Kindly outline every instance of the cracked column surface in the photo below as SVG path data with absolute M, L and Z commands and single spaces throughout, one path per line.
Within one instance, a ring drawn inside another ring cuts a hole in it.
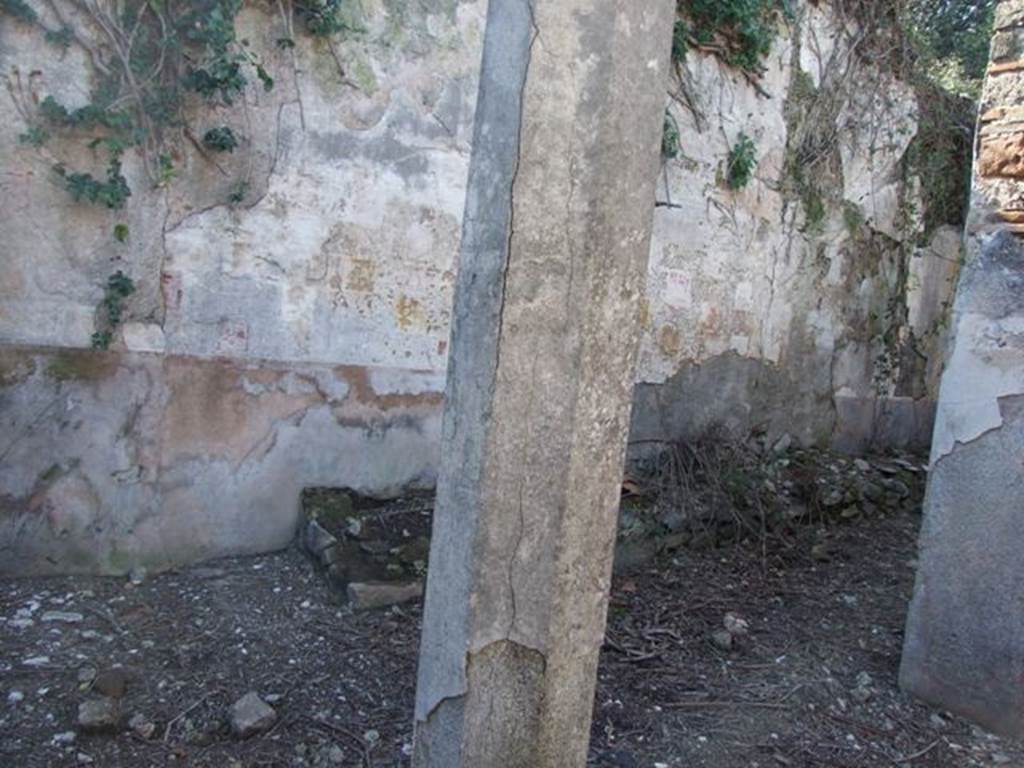
M 566 768 L 585 765 L 598 655 L 604 632 L 621 476 L 627 432 L 666 95 L 675 0 L 505 0 L 490 2 L 453 322 L 440 474 L 417 689 L 414 765 L 424 768 Z
M 997 6 L 991 65 L 982 98 L 978 146 L 966 243 L 966 257 L 953 314 L 954 341 L 940 391 L 917 580 L 906 631 L 900 681 L 904 689 L 937 706 L 965 716 L 998 733 L 1024 737 L 1024 240 L 1024 42 L 1024 0 L 1005 0 Z

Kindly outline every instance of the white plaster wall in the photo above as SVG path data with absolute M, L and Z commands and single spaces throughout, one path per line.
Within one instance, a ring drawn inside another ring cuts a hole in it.
M 294 65 L 273 43 L 283 33 L 277 18 L 252 9 L 242 13 L 237 25 L 277 78 L 270 94 L 255 85 L 247 92 L 245 109 L 197 110 L 196 133 L 223 122 L 244 137 L 242 149 L 211 164 L 183 145 L 176 180 L 165 190 L 149 190 L 131 152 L 124 161 L 134 191 L 125 211 L 108 211 L 72 203 L 49 170 L 55 161 L 99 172 L 106 162 L 103 153 L 83 151 L 78 141 L 32 149 L 17 142 L 38 104 L 50 94 L 71 108 L 89 101 L 85 57 L 74 47 L 62 58 L 41 42 L 39 31 L 6 20 L 0 30 L 0 61 L 11 93 L 0 93 L 0 191 L 10 203 L 0 210 L 7 269 L 0 287 L 0 339 L 12 343 L 87 347 L 106 275 L 122 268 L 140 288 L 132 303 L 135 319 L 161 326 L 168 353 L 444 369 L 454 260 L 457 254 L 473 116 L 485 1 L 387 3 L 364 1 L 361 31 L 336 44 L 336 51 L 347 72 L 344 82 L 325 47 L 298 34 Z M 242 180 L 251 188 L 241 205 L 227 205 L 228 194 Z M 116 244 L 110 235 L 116 223 L 130 224 L 129 244 Z
M 757 87 L 712 56 L 689 55 L 683 69 L 686 96 L 669 102 L 671 113 L 680 130 L 681 157 L 665 162 L 659 193 L 648 281 L 647 329 L 642 344 L 638 382 L 673 391 L 658 398 L 696 398 L 694 413 L 707 412 L 699 418 L 662 414 L 685 434 L 721 420 L 744 429 L 773 421 L 769 431 L 792 429 L 800 439 L 818 440 L 836 429 L 833 400 L 934 399 L 941 362 L 943 317 L 948 310 L 961 251 L 960 235 L 941 229 L 920 249 L 922 203 L 916 177 L 904 172 L 905 157 L 917 130 L 918 108 L 915 92 L 876 63 L 851 52 L 859 30 L 840 26 L 829 4 L 798 3 L 798 23 L 778 36 Z M 812 228 L 786 166 L 793 128 L 786 112 L 801 79 L 820 91 L 839 94 L 832 145 L 839 162 L 823 222 Z M 699 389 L 714 390 L 723 377 L 730 378 L 749 403 L 758 398 L 751 388 L 769 382 L 773 400 L 754 410 L 777 409 L 779 414 L 754 413 L 734 425 L 735 404 L 724 397 L 720 415 Z M 734 192 L 722 182 L 728 154 L 742 132 L 755 142 L 759 161 L 751 184 Z M 902 369 L 896 350 L 911 344 L 932 361 L 928 375 Z M 911 323 L 886 319 L 894 301 L 906 306 Z M 723 358 L 733 361 L 702 378 L 698 369 Z M 907 392 L 906 379 L 921 380 Z M 860 222 L 851 230 L 850 213 Z
M 272 44 L 281 33 L 274 18 L 249 10 L 239 21 L 242 33 L 263 55 L 278 79 L 271 95 L 252 88 L 247 109 L 216 114 L 251 142 L 245 153 L 221 159 L 224 174 L 191 152 L 182 157 L 180 177 L 167 191 L 148 191 L 139 178 L 127 211 L 113 213 L 70 204 L 47 170 L 56 150 L 34 151 L 16 142 L 25 125 L 12 100 L 3 101 L 0 140 L 4 195 L 14 202 L 0 210 L 8 265 L 0 285 L 0 339 L 12 343 L 87 346 L 106 275 L 121 267 L 136 280 L 140 293 L 131 301 L 137 322 L 123 340 L 129 348 L 181 354 L 443 370 L 470 142 L 485 0 L 392 3 L 365 0 L 364 31 L 337 44 L 346 83 L 322 48 L 301 39 L 294 64 Z M 663 385 L 681 369 L 727 354 L 783 368 L 807 352 L 864 371 L 841 384 L 859 397 L 893 394 L 873 369 L 871 344 L 853 325 L 887 299 L 898 271 L 894 262 L 860 278 L 841 211 L 831 210 L 819 233 L 807 233 L 802 208 L 786 188 L 787 98 L 799 70 L 817 87 L 826 87 L 848 68 L 836 142 L 841 161 L 842 200 L 858 208 L 868 229 L 891 239 L 890 252 L 919 233 L 900 219 L 901 200 L 917 197 L 899 167 L 916 129 L 916 101 L 912 89 L 849 53 L 853 30 L 839 27 L 828 4 L 798 3 L 799 28 L 781 30 L 758 88 L 714 57 L 691 52 L 683 69 L 687 90 L 703 120 L 671 101 L 681 135 L 681 157 L 664 165 L 649 272 L 647 324 L 637 381 Z M 72 105 L 84 102 L 88 89 L 85 62 L 75 48 L 57 61 L 32 31 L 9 23 L 0 32 L 0 56 L 6 71 L 19 67 L 22 111 L 50 93 Z M 734 193 L 720 183 L 726 157 L 741 131 L 756 141 L 759 162 L 753 183 Z M 252 188 L 241 206 L 223 204 L 231 188 L 241 178 Z M 111 243 L 110 231 L 122 219 L 132 225 L 128 246 Z M 928 248 L 956 263 L 958 245 L 946 237 Z M 946 301 L 932 290 L 910 298 Z M 930 281 L 917 264 L 914 282 Z
M 196 131 L 227 123 L 245 140 L 239 151 L 210 162 L 184 142 L 176 156 L 177 178 L 163 189 L 149 188 L 136 155 L 124 157 L 133 194 L 123 212 L 72 203 L 49 169 L 56 162 L 101 173 L 106 157 L 75 142 L 51 142 L 40 151 L 18 143 L 41 100 L 51 94 L 70 107 L 84 104 L 92 86 L 85 57 L 74 47 L 62 55 L 42 43 L 37 32 L 4 18 L 0 26 L 0 299 L 0 365 L 0 509 L 0 548 L 20 551 L 46 569 L 51 558 L 76 557 L 76 568 L 118 570 L 132 557 L 163 564 L 284 543 L 297 518 L 297 489 L 304 484 L 350 484 L 366 492 L 393 492 L 405 482 L 430 483 L 435 466 L 453 284 L 469 158 L 486 0 L 361 0 L 362 31 L 336 43 L 345 78 L 327 48 L 300 36 L 294 53 L 277 49 L 278 20 L 250 7 L 238 23 L 277 81 L 272 93 L 251 87 L 243 108 L 196 109 Z M 681 156 L 663 167 L 655 215 L 634 430 L 640 437 L 678 437 L 718 422 L 860 449 L 871 442 L 905 443 L 926 432 L 941 361 L 942 328 L 959 262 L 960 235 L 944 229 L 919 248 L 920 222 L 897 214 L 918 192 L 901 170 L 917 125 L 914 93 L 872 63 L 854 57 L 828 3 L 797 2 L 800 25 L 782 29 L 757 87 L 710 55 L 690 52 L 683 75 L 703 121 L 670 99 L 681 134 Z M 819 231 L 808 231 L 802 205 L 787 186 L 788 98 L 798 77 L 827 88 L 839 65 L 853 67 L 850 92 L 837 117 L 837 194 Z M 89 347 L 106 278 L 120 268 L 136 281 L 127 317 L 100 372 L 64 365 L 61 349 Z M 929 365 L 922 373 L 888 358 L 878 319 L 893 301 L 906 305 L 908 322 L 894 331 L 901 347 L 925 350 Z M 752 184 L 734 193 L 720 183 L 726 157 L 742 130 L 756 142 L 759 161 Z M 852 233 L 841 208 L 848 203 L 862 212 L 862 232 Z M 116 243 L 111 232 L 121 222 L 130 226 L 128 243 Z M 226 203 L 242 180 L 249 185 L 241 204 Z M 879 436 L 885 418 L 904 425 Z M 69 407 L 81 429 L 67 431 Z
M 643 382 L 660 383 L 674 375 L 683 361 L 697 363 L 728 352 L 776 364 L 782 361 L 794 323 L 805 322 L 808 308 L 817 304 L 820 293 L 811 290 L 808 261 L 822 247 L 828 263 L 818 281 L 824 290 L 841 287 L 847 267 L 842 246 L 850 237 L 834 213 L 819 237 L 801 232 L 802 214 L 784 192 L 787 127 L 784 107 L 793 78 L 792 41 L 780 35 L 767 62 L 760 94 L 740 75 L 710 56 L 692 57 L 686 64 L 687 82 L 707 123 L 699 128 L 691 112 L 673 103 L 671 111 L 681 129 L 682 157 L 667 164 L 660 200 L 673 206 L 658 208 L 649 277 L 651 327 L 645 339 L 640 378 Z M 844 159 L 844 199 L 864 207 L 867 224 L 891 235 L 900 183 L 898 165 L 916 131 L 916 102 L 909 88 L 866 67 L 861 76 L 881 80 L 877 88 L 888 96 L 884 107 L 880 97 L 844 109 L 838 143 Z M 830 56 L 843 57 L 832 17 L 820 8 L 809 7 L 801 41 L 801 63 L 819 86 Z M 747 188 L 733 192 L 720 182 L 726 157 L 742 131 L 756 142 L 759 160 L 754 179 Z M 842 303 L 856 299 L 836 296 L 834 305 L 822 307 L 816 330 L 824 347 L 834 346 L 829 336 L 841 330 Z M 885 124 L 898 138 L 880 146 L 876 132 Z

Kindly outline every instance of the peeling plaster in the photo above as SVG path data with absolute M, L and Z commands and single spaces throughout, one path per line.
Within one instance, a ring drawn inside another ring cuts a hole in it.
M 957 326 L 957 340 L 942 385 L 931 462 L 937 462 L 952 451 L 956 445 L 970 443 L 990 431 L 1002 427 L 1003 421 L 1000 400 L 1024 394 L 1024 379 L 1021 374 L 1021 366 L 1024 361 L 1024 315 L 1011 318 L 997 319 L 970 312 L 960 317 Z

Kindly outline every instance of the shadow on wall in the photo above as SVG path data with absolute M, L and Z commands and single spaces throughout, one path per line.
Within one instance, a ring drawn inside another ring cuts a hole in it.
M 631 442 L 695 440 L 712 427 L 720 427 L 733 436 L 761 436 L 770 445 L 786 436 L 801 444 L 832 448 L 852 454 L 894 449 L 926 453 L 930 445 L 935 412 L 934 402 L 906 397 L 848 397 L 833 395 L 831 373 L 827 367 L 775 365 L 729 352 L 702 364 L 688 364 L 664 384 L 638 384 L 635 394 Z

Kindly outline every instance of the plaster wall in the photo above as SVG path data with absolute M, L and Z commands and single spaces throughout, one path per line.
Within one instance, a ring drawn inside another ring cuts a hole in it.
M 861 29 L 840 21 L 829 4 L 798 3 L 795 20 L 776 41 L 757 87 L 712 56 L 688 56 L 669 111 L 680 130 L 681 157 L 666 163 L 661 180 L 649 272 L 647 328 L 643 341 L 634 433 L 638 439 L 691 436 L 718 424 L 738 433 L 765 432 L 772 441 L 786 431 L 804 443 L 832 444 L 845 450 L 928 446 L 948 314 L 960 262 L 961 234 L 957 227 L 924 228 L 924 201 L 908 153 L 919 128 L 918 95 L 879 61 L 863 54 Z M 759 161 L 750 185 L 734 192 L 723 183 L 728 155 L 743 135 L 755 142 Z M 821 133 L 815 166 L 806 166 L 801 141 Z M 793 176 L 813 174 L 814 196 L 801 191 Z M 821 202 L 822 211 L 809 211 L 809 203 Z
M 81 47 L 56 52 L 29 26 L 0 17 L 0 197 L 0 342 L 6 363 L 0 372 L 0 541 L 6 570 L 125 570 L 133 562 L 165 564 L 284 545 L 298 517 L 298 489 L 312 484 L 347 485 L 374 495 L 434 482 L 455 269 L 461 230 L 487 0 L 364 0 L 352 5 L 354 31 L 329 45 L 298 35 L 293 49 L 278 47 L 282 20 L 248 5 L 237 25 L 277 81 L 270 93 L 253 84 L 240 108 L 196 107 L 196 131 L 227 124 L 244 140 L 238 151 L 212 159 L 184 140 L 174 154 L 176 179 L 154 190 L 132 151 L 123 160 L 133 194 L 122 212 L 73 202 L 53 177 L 55 161 L 102 174 L 105 156 L 78 140 L 30 147 L 19 140 L 48 94 L 70 108 L 87 104 L 96 77 Z M 784 25 L 756 84 L 707 54 L 691 51 L 667 103 L 680 131 L 681 154 L 661 168 L 633 427 L 635 440 L 686 438 L 712 425 L 858 449 L 927 444 L 942 354 L 944 319 L 959 264 L 960 237 L 953 227 L 924 233 L 918 188 L 904 161 L 919 121 L 915 94 L 886 70 L 850 49 L 856 31 L 838 21 L 828 3 L 798 2 L 796 22 Z M 838 106 L 827 212 L 811 226 L 805 202 L 788 186 L 797 94 L 828 94 Z M 109 354 L 88 351 L 108 276 L 120 269 L 137 285 Z M 734 192 L 722 185 L 723 164 L 741 131 L 755 141 L 759 161 L 751 185 Z M 118 223 L 130 228 L 124 244 L 110 236 Z M 31 2 L 49 23 L 47 4 Z

